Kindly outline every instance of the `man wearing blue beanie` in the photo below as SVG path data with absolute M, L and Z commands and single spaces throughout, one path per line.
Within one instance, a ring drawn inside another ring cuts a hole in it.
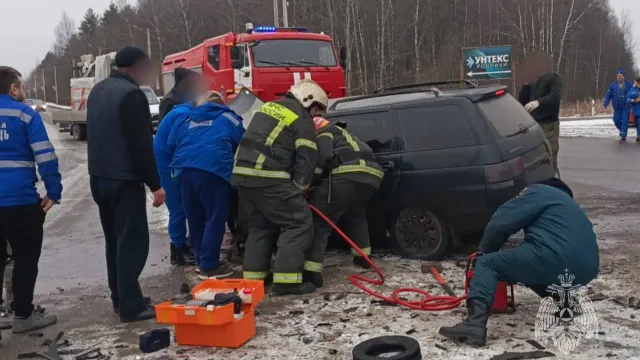
M 629 81 L 625 79 L 625 72 L 621 68 L 617 72 L 617 80 L 611 84 L 609 89 L 605 95 L 604 104 L 606 110 L 611 102 L 613 105 L 614 113 L 613 120 L 616 127 L 619 131 L 620 138 L 620 142 L 626 142 L 629 121 L 630 107 L 629 103 L 627 101 L 627 96 L 633 87 L 633 85 Z

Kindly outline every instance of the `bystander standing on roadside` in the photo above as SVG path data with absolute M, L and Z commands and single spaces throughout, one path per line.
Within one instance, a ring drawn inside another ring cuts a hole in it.
M 46 315 L 39 311 L 34 311 L 33 298 L 38 271 L 38 265 L 42 249 L 45 215 L 53 206 L 61 200 L 62 185 L 57 156 L 49 138 L 41 116 L 29 106 L 25 104 L 25 91 L 21 74 L 13 68 L 0 66 L 0 185 L 0 232 L 11 246 L 12 256 L 15 263 L 12 279 L 13 300 L 10 306 L 14 314 L 12 329 L 13 333 L 22 333 L 50 326 L 57 322 L 56 316 Z M 35 185 L 38 181 L 36 167 L 45 185 L 46 194 L 42 199 Z M 0 245 L 3 249 L 1 263 L 4 268 L 6 257 L 6 244 L 4 240 Z
M 150 299 L 143 297 L 138 280 L 145 266 L 149 250 L 149 232 L 147 218 L 145 184 L 153 194 L 153 207 L 160 207 L 165 201 L 165 193 L 162 188 L 153 151 L 151 127 L 151 116 L 146 96 L 139 86 L 151 84 L 154 76 L 150 59 L 142 50 L 134 47 L 125 47 L 115 55 L 115 64 L 118 69 L 107 78 L 94 86 L 87 101 L 87 126 L 88 166 L 92 196 L 99 208 L 99 213 L 106 243 L 106 257 L 109 287 L 114 310 L 124 323 L 155 318 L 155 310 L 150 304 Z
M 627 101 L 631 107 L 631 112 L 634 116 L 636 129 L 636 143 L 640 143 L 640 123 L 639 125 L 640 119 L 640 78 L 636 78 L 633 84 L 633 88 L 629 92 L 627 96 Z
M 533 52 L 526 60 L 524 69 L 525 71 L 525 82 L 519 94 L 519 101 L 538 123 L 543 130 L 546 137 L 550 145 L 555 169 L 559 177 L 558 159 L 560 130 L 559 121 L 560 104 L 562 99 L 562 92 L 563 82 L 560 76 L 552 70 L 553 65 L 551 57 L 547 53 L 541 52 Z
M 613 120 L 616 127 L 619 131 L 620 141 L 622 143 L 626 141 L 628 130 L 630 110 L 630 106 L 627 100 L 627 96 L 633 87 L 633 86 L 625 77 L 625 72 L 620 68 L 617 72 L 616 79 L 610 86 L 604 98 L 604 107 L 606 110 L 611 102 L 614 111 Z

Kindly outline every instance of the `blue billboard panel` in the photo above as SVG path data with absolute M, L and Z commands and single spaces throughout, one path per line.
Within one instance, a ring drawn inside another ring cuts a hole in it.
M 467 48 L 463 49 L 463 59 L 464 79 L 473 80 L 508 79 L 512 77 L 512 46 L 494 46 L 492 47 L 485 47 Z

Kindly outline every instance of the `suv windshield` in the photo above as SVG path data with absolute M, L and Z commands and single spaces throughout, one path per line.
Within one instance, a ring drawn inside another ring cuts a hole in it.
M 255 66 L 259 68 L 268 67 L 299 66 L 305 67 L 314 66 L 333 67 L 337 66 L 334 50 L 331 42 L 315 40 L 305 40 L 287 39 L 285 40 L 261 40 L 251 46 Z
M 535 121 L 519 102 L 508 93 L 502 96 L 478 103 L 478 106 L 495 129 L 501 136 L 508 137 L 512 136 L 520 132 L 524 129 L 528 129 L 536 123 Z
M 147 98 L 149 105 L 156 105 L 160 103 L 157 97 L 153 91 L 149 88 L 141 88 L 142 90 L 145 94 Z

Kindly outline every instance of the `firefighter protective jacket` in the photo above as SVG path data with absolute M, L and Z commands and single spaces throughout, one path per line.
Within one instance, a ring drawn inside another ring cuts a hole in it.
M 317 160 L 317 148 L 314 124 L 309 113 L 297 100 L 290 98 L 286 98 L 264 104 L 253 117 L 236 153 L 232 179 L 232 184 L 236 186 L 255 187 L 262 187 L 272 184 L 292 181 L 300 190 L 308 188 L 312 180 Z
M 333 176 L 340 176 L 358 182 L 367 184 L 377 189 L 380 187 L 384 174 L 380 165 L 375 159 L 373 152 L 368 145 L 346 130 L 336 124 L 331 124 L 320 129 L 317 136 L 318 154 L 318 162 L 315 171 L 316 179 L 326 177 L 330 171 Z

